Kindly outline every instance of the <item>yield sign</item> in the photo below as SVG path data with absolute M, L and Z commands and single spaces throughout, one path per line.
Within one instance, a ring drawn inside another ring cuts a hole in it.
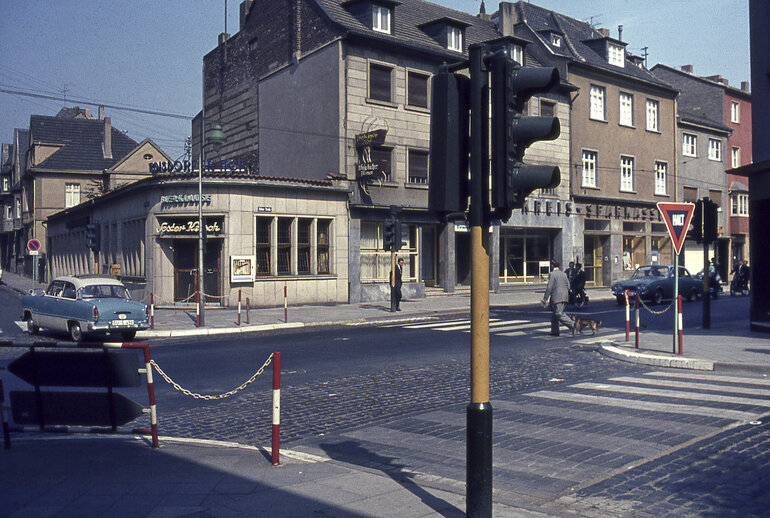
M 696 204 L 690 203 L 672 203 L 658 202 L 657 206 L 662 215 L 667 227 L 677 255 L 680 254 L 694 210 Z

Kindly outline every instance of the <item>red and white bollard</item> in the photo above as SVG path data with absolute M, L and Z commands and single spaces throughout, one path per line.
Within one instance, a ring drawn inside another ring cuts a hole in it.
M 287 287 L 285 284 L 284 289 L 284 305 L 285 321 L 287 324 L 288 320 L 287 303 Z
M 626 327 L 626 342 L 630 341 L 630 307 L 629 290 L 625 290 L 625 305 Z
M 154 329 L 154 294 L 152 291 L 150 294 L 150 324 L 151 329 Z
M 242 296 L 242 290 L 239 289 L 238 294 L 238 314 L 237 325 L 240 326 L 241 324 L 241 310 L 242 304 L 241 306 Z
M 280 442 L 280 366 L 281 352 L 273 352 L 273 402 L 272 425 L 272 465 L 275 466 L 279 464 L 280 458 L 280 452 L 279 448 Z
M 639 347 L 639 341 L 640 319 L 640 300 L 639 295 L 640 294 L 636 293 L 635 306 L 635 348 L 638 349 Z
M 683 354 L 683 326 L 682 297 L 680 294 L 678 297 L 678 333 L 679 355 Z
M 200 327 L 200 291 L 196 291 L 196 327 Z

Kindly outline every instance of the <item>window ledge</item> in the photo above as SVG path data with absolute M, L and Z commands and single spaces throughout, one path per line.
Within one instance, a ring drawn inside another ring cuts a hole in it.
M 619 123 L 619 127 L 627 128 L 629 129 L 636 130 L 637 128 L 635 125 L 631 124 L 631 125 Z
M 581 185 L 581 189 L 597 190 L 597 191 L 601 190 L 601 188 L 597 186 Z
M 404 184 L 405 189 L 406 188 L 422 190 L 426 190 L 430 187 L 428 186 L 430 185 L 426 184 L 410 183 L 408 182 Z
M 430 112 L 430 109 L 425 107 L 410 105 L 405 105 L 404 108 L 407 111 L 412 111 L 420 113 L 428 114 L 429 116 Z
M 661 134 L 662 134 L 661 130 L 653 129 L 646 128 L 646 131 L 650 133 Z
M 620 189 L 619 192 L 625 194 L 634 194 L 634 195 L 638 194 L 637 191 L 631 190 L 626 190 Z
M 599 122 L 607 124 L 608 122 L 609 121 L 605 119 L 601 119 L 593 118 L 589 116 L 589 120 L 597 122 Z
M 671 196 L 670 194 L 664 193 L 654 193 L 654 196 L 665 197 L 670 198 Z
M 366 100 L 367 103 L 372 104 L 378 105 L 391 108 L 398 108 L 398 104 L 390 101 L 385 101 L 371 98 L 367 97 Z

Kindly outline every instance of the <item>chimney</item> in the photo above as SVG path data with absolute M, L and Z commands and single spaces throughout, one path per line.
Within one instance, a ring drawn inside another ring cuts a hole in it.
M 688 64 L 686 65 L 682 65 L 681 68 L 682 71 L 689 74 L 693 74 L 693 66 L 692 64 Z
M 750 85 L 749 81 L 742 81 L 741 84 L 741 90 L 745 92 L 749 92 L 750 90 Z
M 98 106 L 98 120 L 104 120 L 104 106 L 100 106 L 102 105 Z
M 112 159 L 111 134 L 112 127 L 111 126 L 111 117 L 103 117 L 104 125 L 104 130 L 103 153 L 103 157 L 106 159 Z
M 222 45 L 224 43 L 230 38 L 230 34 L 223 32 L 224 33 L 220 33 L 218 37 L 218 45 Z
M 610 37 L 610 30 L 607 28 L 599 28 L 598 31 L 600 33 L 605 37 Z
M 706 79 L 723 84 L 723 85 L 728 86 L 728 80 L 720 75 L 716 74 L 718 75 L 707 76 Z
M 622 39 L 623 25 L 618 25 L 618 40 L 621 41 L 622 41 Z
M 514 36 L 514 26 L 523 20 L 518 11 L 515 3 L 504 1 L 499 3 L 499 30 L 503 36 Z

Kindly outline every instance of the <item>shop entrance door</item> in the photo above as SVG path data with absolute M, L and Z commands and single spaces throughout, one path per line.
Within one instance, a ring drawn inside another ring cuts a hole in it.
M 586 276 L 586 285 L 599 286 L 603 285 L 603 252 L 604 242 L 606 238 L 602 236 L 585 236 L 584 242 L 585 262 L 584 268 Z
M 180 239 L 174 241 L 174 259 L 175 281 L 174 293 L 175 301 L 195 301 L 194 294 L 196 289 L 198 269 L 198 241 L 190 239 Z M 221 247 L 221 240 L 209 240 L 204 251 L 204 276 L 203 291 L 207 295 L 206 302 L 213 302 L 220 295 Z

